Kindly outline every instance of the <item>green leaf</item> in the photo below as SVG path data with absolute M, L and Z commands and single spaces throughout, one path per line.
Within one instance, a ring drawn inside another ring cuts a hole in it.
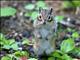
M 34 9 L 35 5 L 33 4 L 29 4 L 25 6 L 25 9 L 32 10 Z
M 13 50 L 18 50 L 19 47 L 18 47 L 17 43 L 15 43 L 11 45 L 11 48 L 15 49 Z
M 57 50 L 55 51 L 50 55 L 57 58 L 62 59 L 61 57 L 63 54 L 61 51 Z
M 31 16 L 32 21 L 33 20 L 36 20 L 37 16 L 38 18 L 39 13 L 35 11 L 34 11 Z
M 29 55 L 30 54 L 26 51 L 18 51 L 13 54 L 17 57 L 26 56 L 28 57 Z
M 12 16 L 16 13 L 16 9 L 15 9 L 11 7 L 2 7 L 0 10 L 0 15 L 1 17 L 5 16 L 3 17 L 8 16 Z
M 5 44 L 5 40 L 6 40 L 4 35 L 1 33 L 0 34 L 0 44 L 3 45 Z
M 11 58 L 7 56 L 4 56 L 0 59 L 3 60 L 13 60 Z
M 46 6 L 45 2 L 43 1 L 39 1 L 36 3 L 37 7 L 42 7 Z
M 18 51 L 13 54 L 17 57 L 21 57 L 22 56 L 21 51 Z
M 55 60 L 55 58 L 53 57 L 49 57 L 48 60 Z
M 9 40 L 6 39 L 4 40 L 3 41 L 4 44 L 2 44 L 8 46 L 9 44 Z
M 22 56 L 27 56 L 28 58 L 29 54 L 27 51 L 22 51 L 21 54 L 22 52 Z
M 62 56 L 63 60 L 73 60 L 71 57 L 66 54 L 65 54 Z
M 76 7 L 80 7 L 80 1 L 76 1 L 74 0 L 72 1 L 75 6 Z
M 36 9 L 39 10 L 39 8 L 47 9 L 48 8 L 45 2 L 43 1 L 38 1 L 36 4 L 37 8 L 36 6 Z
M 80 36 L 78 32 L 74 32 L 72 35 L 73 38 L 79 38 Z
M 53 52 L 51 56 L 53 57 L 49 58 L 51 60 L 55 58 L 55 59 L 60 60 L 72 60 L 72 58 L 66 54 L 61 52 L 60 50 L 57 50 Z
M 74 40 L 70 38 L 66 40 L 65 40 L 61 43 L 60 50 L 65 53 L 67 53 L 73 49 L 74 49 L 75 45 Z
M 12 58 L 15 56 L 12 54 L 8 54 L 6 55 Z
M 26 17 L 30 17 L 32 13 L 33 12 L 27 12 L 23 15 Z
M 59 22 L 61 22 L 63 20 L 64 16 L 55 16 L 54 19 Z
M 9 39 L 8 42 L 9 40 L 9 44 L 7 45 L 10 45 L 14 43 L 16 41 L 13 39 Z
M 74 55 L 75 56 L 80 57 L 80 47 L 75 47 L 70 53 Z
M 6 42 L 3 47 L 3 48 L 8 49 L 13 48 L 14 50 L 18 50 L 18 46 L 16 42 L 15 44 L 14 38 L 13 40 L 8 40 L 4 42 Z
M 30 43 L 30 42 L 27 38 L 23 38 L 23 40 L 22 44 L 26 44 L 29 45 Z
M 11 47 L 10 45 L 4 45 L 3 48 L 8 49 L 12 48 Z

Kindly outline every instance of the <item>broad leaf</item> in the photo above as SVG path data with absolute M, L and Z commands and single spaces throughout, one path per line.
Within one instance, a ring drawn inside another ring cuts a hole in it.
M 18 50 L 19 47 L 18 47 L 17 43 L 13 43 L 15 42 L 13 41 L 9 43 L 9 40 L 8 43 L 3 46 L 3 48 L 8 49 L 13 48 L 13 50 Z
M 56 58 L 62 59 L 61 55 L 62 57 L 62 52 L 58 50 L 55 51 L 50 55 Z
M 27 12 L 23 15 L 26 17 L 30 17 L 32 13 L 33 12 Z
M 73 60 L 71 57 L 66 54 L 65 53 L 62 57 L 63 60 Z
M 7 40 L 9 41 L 9 44 L 7 45 L 12 45 L 12 44 L 16 42 L 14 41 L 16 40 L 12 39 Z
M 43 1 L 39 1 L 36 3 L 37 7 L 42 7 L 46 6 L 45 2 Z
M 39 13 L 35 11 L 34 11 L 31 16 L 32 21 L 33 20 L 36 20 L 37 16 L 38 18 Z
M 13 54 L 17 57 L 21 57 L 22 56 L 21 51 L 18 51 Z
M 75 56 L 80 57 L 80 47 L 75 47 L 70 53 L 74 55 Z
M 0 59 L 3 60 L 13 60 L 11 58 L 7 56 L 4 56 Z
M 8 54 L 6 55 L 12 58 L 15 56 L 12 54 Z
M 3 48 L 6 49 L 10 49 L 12 47 L 9 45 L 4 45 Z
M 80 36 L 78 32 L 74 32 L 72 35 L 73 38 L 79 38 Z
M 22 44 L 26 44 L 29 45 L 30 43 L 30 42 L 27 38 L 23 38 L 23 40 Z
M 13 54 L 17 57 L 27 56 L 28 58 L 29 54 L 27 51 L 18 51 Z
M 8 41 L 5 37 L 5 41 L 4 39 L 3 41 L 4 44 L 2 45 L 8 46 L 9 44 L 9 39 Z
M 45 2 L 43 1 L 38 1 L 36 4 L 37 8 L 36 6 L 36 9 L 39 10 L 39 8 L 47 9 L 48 8 Z
M 35 5 L 33 4 L 29 4 L 25 6 L 25 9 L 32 10 L 34 9 Z
M 12 16 L 16 13 L 16 9 L 15 9 L 11 7 L 2 7 L 0 10 L 0 15 L 1 17 L 5 16 L 3 17 L 8 16 Z
M 61 43 L 60 50 L 65 53 L 67 53 L 73 49 L 74 49 L 75 45 L 74 40 L 70 38 L 70 39 L 65 40 Z
M 29 54 L 27 51 L 21 51 L 22 55 L 23 56 L 27 56 L 28 58 Z
M 3 45 L 5 44 L 5 40 L 6 40 L 4 35 L 1 33 L 0 34 L 0 44 Z
M 11 48 L 13 48 L 13 50 L 18 50 L 18 48 L 19 48 L 17 43 L 15 43 L 11 45 Z
M 55 58 L 53 57 L 49 57 L 48 60 L 55 60 Z
M 63 20 L 64 16 L 55 16 L 54 18 L 57 22 L 61 22 Z

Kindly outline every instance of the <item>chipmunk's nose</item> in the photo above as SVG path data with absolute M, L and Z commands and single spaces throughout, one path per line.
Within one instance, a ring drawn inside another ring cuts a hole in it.
M 43 23 L 44 24 L 46 24 L 45 20 Z

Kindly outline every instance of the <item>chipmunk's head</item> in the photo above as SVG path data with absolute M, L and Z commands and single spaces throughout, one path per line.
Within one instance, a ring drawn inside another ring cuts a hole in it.
M 39 8 L 39 16 L 38 14 L 37 20 L 34 21 L 33 26 L 36 27 L 41 26 L 45 24 L 50 24 L 50 22 L 54 22 L 53 17 L 54 17 L 53 14 L 53 9 L 52 8 L 48 9 L 45 9 Z
M 44 23 L 51 22 L 53 19 L 53 14 L 52 16 L 53 10 L 52 8 L 48 9 L 44 9 L 40 8 L 39 11 L 39 17 L 38 15 L 37 20 Z

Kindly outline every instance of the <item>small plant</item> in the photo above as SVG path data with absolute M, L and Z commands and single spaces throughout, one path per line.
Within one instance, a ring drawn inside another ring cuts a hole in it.
M 7 56 L 5 56 L 0 59 L 2 60 L 12 60 L 11 57 Z
M 0 15 L 0 17 L 12 16 L 16 13 L 16 9 L 15 9 L 11 7 L 1 7 L 0 12 L 1 10 Z
M 54 59 L 63 60 L 73 60 L 73 57 L 72 59 L 71 55 L 68 54 L 76 55 L 75 54 L 79 57 L 80 55 L 80 48 L 78 47 L 77 49 L 75 46 L 74 40 L 70 38 L 69 39 L 62 41 L 61 45 L 60 46 L 60 50 L 56 50 L 50 54 L 48 60 L 54 60 L 52 59 L 56 60 Z
M 64 16 L 55 16 L 54 19 L 55 20 L 58 22 L 62 22 L 64 18 Z
M 38 15 L 39 17 L 39 13 L 35 11 L 31 14 L 31 19 L 34 20 L 38 19 L 37 18 Z
M 79 38 L 80 36 L 78 32 L 74 32 L 72 35 L 73 38 Z
M 68 39 L 63 41 L 61 44 L 60 50 L 65 53 L 66 53 L 74 49 L 75 45 L 74 40 L 70 38 Z M 66 47 L 66 48 L 65 49 L 65 47 Z
M 35 5 L 33 4 L 27 4 L 25 7 L 25 9 L 29 10 L 33 10 L 35 7 Z
M 48 9 L 47 4 L 43 1 L 38 1 L 36 4 L 36 9 L 39 10 L 39 8 Z
M 19 57 L 26 56 L 28 58 L 29 57 L 29 53 L 25 51 L 17 51 L 13 54 L 17 57 Z

